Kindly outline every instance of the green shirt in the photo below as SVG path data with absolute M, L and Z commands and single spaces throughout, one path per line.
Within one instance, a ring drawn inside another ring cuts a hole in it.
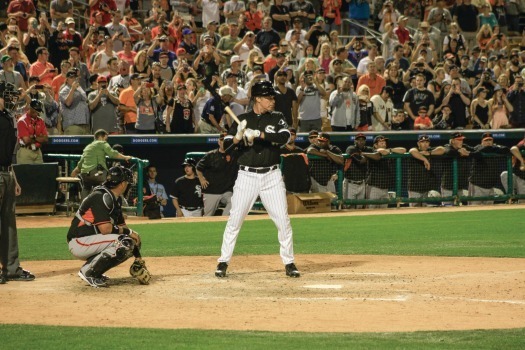
M 116 158 L 119 154 L 119 152 L 111 148 L 111 146 L 105 141 L 96 140 L 87 146 L 85 148 L 78 164 L 78 169 L 79 167 L 81 173 L 87 173 L 95 169 L 100 165 L 105 169 L 108 170 L 106 162 L 106 156 L 112 158 Z

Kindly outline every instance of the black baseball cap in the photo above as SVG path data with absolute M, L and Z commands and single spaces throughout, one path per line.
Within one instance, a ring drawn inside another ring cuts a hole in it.
M 386 141 L 389 139 L 387 138 L 386 137 L 382 135 L 379 135 L 375 137 L 374 140 L 374 144 L 379 142 L 380 141 Z
M 424 134 L 425 135 L 420 135 L 418 138 L 418 142 L 425 141 L 431 142 L 430 141 L 430 140 L 429 136 Z
M 485 133 L 483 133 L 482 136 L 482 141 L 486 140 L 487 139 L 492 139 L 493 141 L 493 137 L 491 133 L 487 132 Z
M 366 135 L 362 133 L 358 133 L 355 137 L 356 140 L 361 138 L 366 140 Z
M 464 133 L 458 132 L 456 132 L 451 135 L 451 139 L 457 139 L 462 140 L 466 138 L 463 134 Z
M 322 132 L 320 133 L 319 133 L 317 137 L 319 139 L 317 140 L 324 141 L 330 141 L 330 135 L 326 132 Z

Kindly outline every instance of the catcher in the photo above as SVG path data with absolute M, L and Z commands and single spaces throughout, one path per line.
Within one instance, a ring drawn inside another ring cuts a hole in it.
M 70 252 L 79 259 L 86 261 L 78 273 L 79 277 L 94 288 L 107 287 L 108 277 L 104 275 L 105 272 L 134 256 L 135 260 L 130 268 L 130 274 L 142 284 L 148 284 L 151 276 L 145 265 L 140 253 L 141 242 L 140 235 L 127 227 L 121 209 L 121 195 L 125 193 L 128 187 L 133 182 L 133 175 L 130 170 L 120 166 L 111 167 L 106 180 L 102 185 L 95 188 L 82 202 L 72 221 L 67 237 Z

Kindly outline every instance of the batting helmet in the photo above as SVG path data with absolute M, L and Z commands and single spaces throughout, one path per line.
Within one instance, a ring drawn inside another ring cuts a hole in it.
M 132 171 L 128 169 L 121 166 L 115 166 L 110 168 L 105 182 L 104 181 L 104 186 L 108 188 L 115 188 L 121 183 L 125 181 L 129 183 L 133 183 L 133 175 Z
M 196 166 L 196 161 L 194 159 L 190 158 L 185 158 L 185 159 L 182 164 L 184 166 L 188 165 L 193 167 L 194 169 Z
M 269 81 L 259 81 L 254 84 L 251 89 L 251 96 L 254 97 L 271 96 L 275 96 L 276 94 L 275 90 L 271 82 Z

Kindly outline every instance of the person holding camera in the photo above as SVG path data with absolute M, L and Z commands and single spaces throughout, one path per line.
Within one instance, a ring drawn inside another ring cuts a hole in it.
M 430 25 L 437 27 L 441 32 L 442 40 L 448 32 L 448 27 L 452 21 L 452 17 L 450 12 L 445 6 L 445 0 L 438 0 L 436 3 L 436 7 L 430 10 L 429 14 L 427 19 Z
M 31 76 L 38 76 L 42 84 L 51 84 L 53 79 L 57 74 L 57 69 L 48 61 L 49 55 L 49 50 L 45 47 L 39 47 L 36 51 L 37 57 L 37 61 L 30 65 L 29 74 Z
M 50 16 L 52 20 L 51 27 L 56 28 L 59 21 L 62 21 L 69 17 L 73 17 L 73 2 L 70 0 L 52 0 L 50 4 Z
M 470 98 L 463 92 L 461 86 L 461 82 L 459 78 L 452 78 L 451 88 L 449 92 L 445 97 L 441 104 L 450 106 L 453 118 L 453 119 L 450 123 L 454 129 L 464 129 L 468 123 L 467 114 L 466 112 L 471 102 Z
M 31 17 L 36 17 L 36 8 L 31 0 L 14 0 L 10 2 L 7 11 L 8 17 L 12 17 L 18 19 L 18 27 L 21 32 L 28 32 L 28 19 Z
M 70 69 L 66 74 L 66 80 L 59 92 L 59 97 L 61 112 L 61 121 L 59 117 L 58 126 L 59 132 L 63 130 L 65 135 L 87 135 L 91 134 L 90 129 L 91 118 L 86 94 L 79 84 L 78 71 L 75 69 Z
M 104 26 L 111 22 L 111 18 L 112 12 L 117 10 L 117 6 L 115 0 L 89 0 L 88 6 L 90 7 L 90 18 L 91 16 L 90 24 L 96 23 L 94 18 L 96 13 L 99 12 L 102 16 L 102 25 Z
M 305 36 L 305 40 L 315 48 L 314 56 L 320 54 L 319 49 L 321 45 L 318 44 L 329 43 L 329 33 L 325 31 L 324 27 L 325 25 L 325 21 L 323 17 L 320 16 L 316 18 L 315 24 L 311 26 Z
M 494 88 L 498 85 L 494 79 L 493 78 L 492 72 L 490 68 L 486 68 L 482 73 L 480 79 L 479 79 L 475 82 L 474 87 L 472 90 L 472 95 L 476 96 L 478 94 L 479 90 L 483 89 L 485 90 L 487 95 L 487 99 L 493 98 L 492 97 L 494 93 Z
M 118 132 L 118 125 L 116 115 L 117 109 L 120 103 L 118 97 L 110 93 L 108 89 L 108 83 L 107 78 L 103 76 L 99 76 L 97 79 L 98 86 L 98 90 L 91 92 L 88 97 L 89 108 L 91 112 L 91 129 L 92 131 L 100 129 L 106 130 L 110 135 Z
M 124 45 L 124 41 L 131 39 L 130 35 L 126 26 L 120 23 L 122 19 L 122 14 L 119 10 L 112 12 L 111 23 L 109 23 L 105 26 L 109 32 L 113 40 L 113 48 L 115 52 L 122 51 Z
M 298 99 L 299 109 L 299 127 L 301 132 L 308 132 L 312 130 L 322 130 L 321 105 L 321 99 L 327 99 L 327 93 L 323 86 L 314 79 L 314 71 L 305 71 L 298 87 L 296 91 Z
M 509 121 L 513 129 L 514 128 L 521 128 L 525 127 L 525 85 L 524 80 L 522 76 L 516 76 L 514 85 L 511 87 L 511 91 L 507 94 L 507 98 L 514 110 L 510 113 Z

